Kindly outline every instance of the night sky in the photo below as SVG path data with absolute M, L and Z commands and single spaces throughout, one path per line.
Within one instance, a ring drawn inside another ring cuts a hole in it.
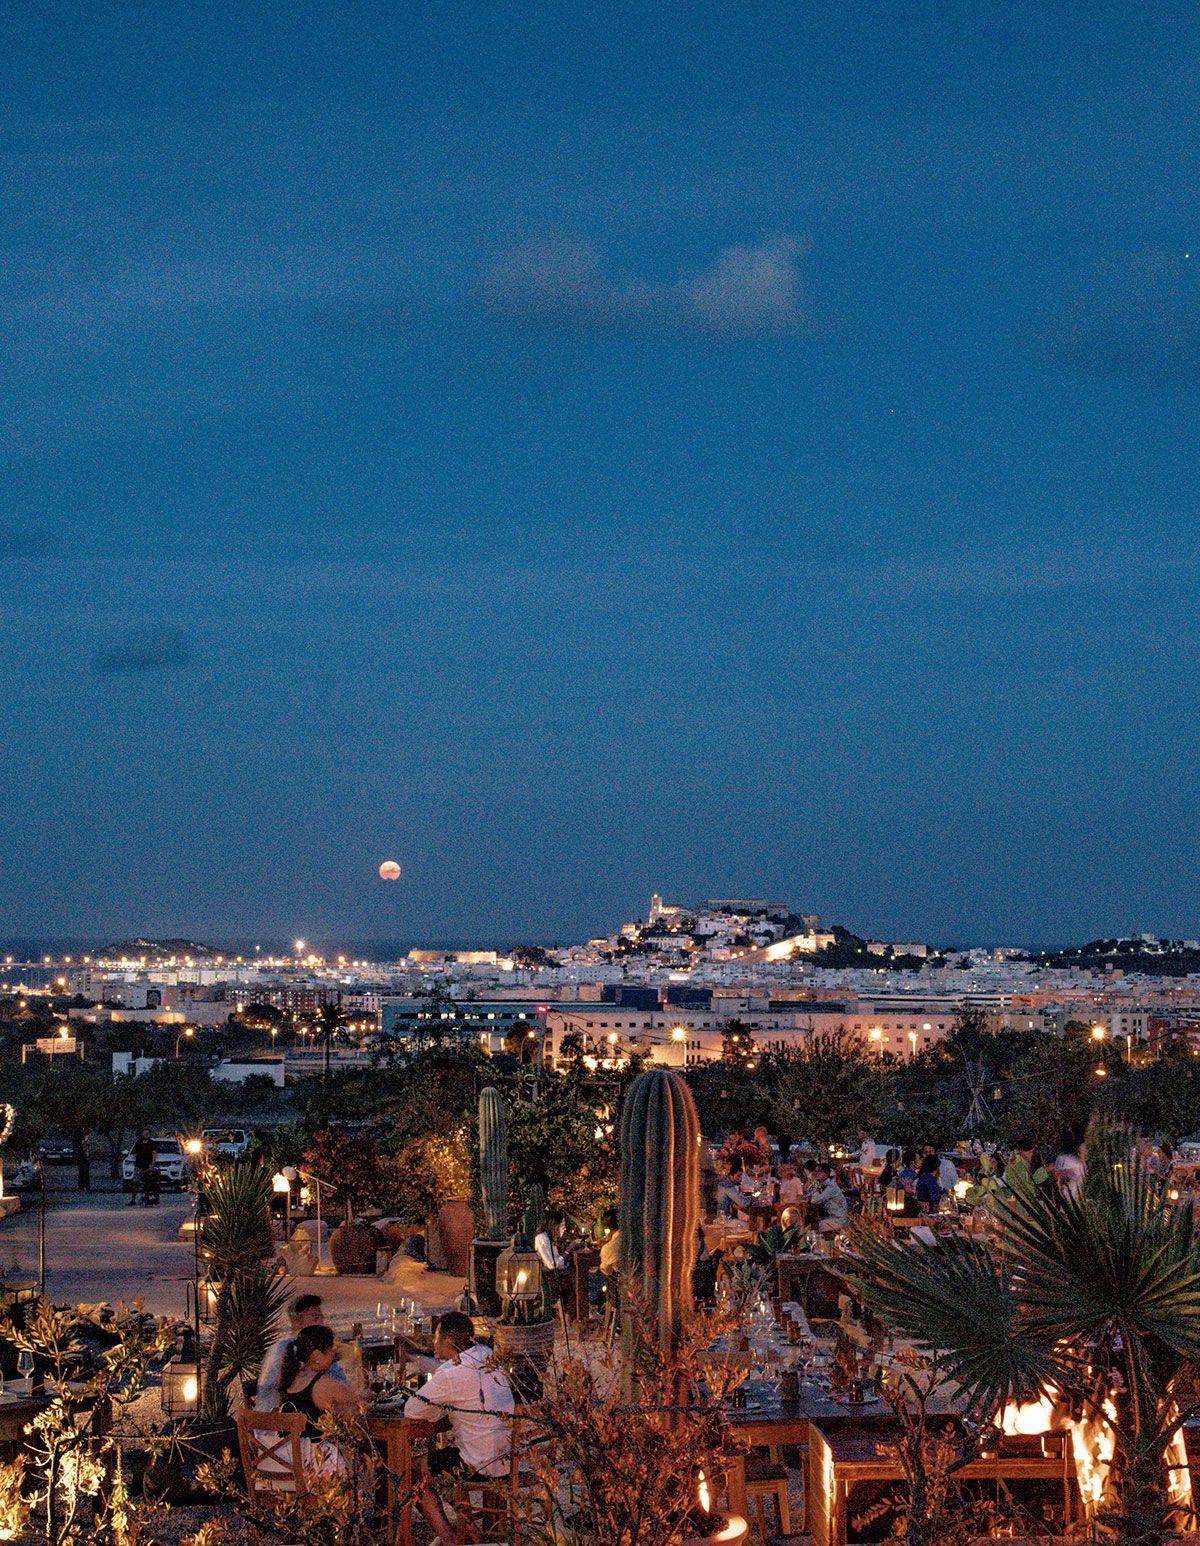
M 0 576 L 0 935 L 112 938 L 138 931 L 226 939 L 568 940 L 645 912 L 649 895 L 768 894 L 885 938 L 1041 943 L 1133 930 L 1200 935 L 1196 438 L 1200 391 L 1200 17 L 1194 3 L 637 3 L 120 4 L 11 0 L 0 11 Z M 399 884 L 376 878 L 384 858 L 405 866 Z

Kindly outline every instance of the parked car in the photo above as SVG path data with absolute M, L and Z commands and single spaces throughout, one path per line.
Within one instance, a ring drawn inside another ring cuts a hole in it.
M 230 1128 L 204 1128 L 201 1134 L 202 1145 L 206 1155 L 229 1159 L 239 1159 L 245 1156 L 249 1148 L 249 1135 L 245 1130 Z
M 160 1187 L 184 1190 L 187 1184 L 187 1168 L 183 1146 L 176 1137 L 154 1137 L 152 1141 L 154 1149 L 153 1167 L 159 1178 Z M 121 1165 L 121 1178 L 125 1192 L 134 1190 L 135 1168 L 132 1147 L 123 1154 Z
M 40 1140 L 37 1146 L 39 1156 L 44 1163 L 55 1164 L 64 1164 L 73 1162 L 75 1158 L 74 1142 L 71 1138 L 63 1135 L 47 1135 Z

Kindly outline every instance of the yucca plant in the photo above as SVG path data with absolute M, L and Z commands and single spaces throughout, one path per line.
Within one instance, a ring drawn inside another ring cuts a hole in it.
M 202 1249 L 210 1282 L 217 1286 L 213 1336 L 208 1355 L 204 1381 L 205 1415 L 217 1421 L 228 1413 L 229 1347 L 235 1332 L 234 1309 L 239 1302 L 245 1305 L 250 1280 L 263 1273 L 264 1265 L 273 1252 L 270 1217 L 271 1179 L 265 1168 L 239 1163 L 213 1170 L 206 1185 L 212 1213 L 203 1221 Z M 255 1319 L 260 1321 L 264 1310 L 260 1302 L 255 1310 Z
M 870 1310 L 926 1350 L 935 1368 L 961 1386 L 969 1406 L 989 1423 L 1010 1403 L 1056 1394 L 1085 1419 L 1108 1426 L 1115 1447 L 1098 1523 L 1130 1546 L 1156 1546 L 1165 1539 L 1170 1512 L 1165 1473 L 1165 1455 L 1181 1422 L 1200 1412 L 1195 1385 L 1200 1356 L 1200 1250 L 1188 1205 L 1173 1205 L 1158 1192 L 1137 1151 L 1134 1134 L 1125 1126 L 1097 1121 L 1089 1133 L 1085 1178 L 1079 1198 L 1022 1191 L 997 1198 L 993 1207 L 1004 1231 L 1001 1249 L 963 1238 L 938 1239 L 933 1245 L 891 1239 L 870 1223 L 856 1225 L 857 1287 Z
M 228 1326 L 219 1381 L 228 1390 L 237 1382 L 250 1381 L 258 1375 L 268 1348 L 274 1337 L 291 1289 L 289 1279 L 271 1271 L 269 1264 L 264 1262 L 235 1274 L 229 1298 Z

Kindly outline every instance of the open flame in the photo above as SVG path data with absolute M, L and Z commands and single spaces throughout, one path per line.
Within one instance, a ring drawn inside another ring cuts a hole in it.
M 1114 1424 L 1118 1415 L 1111 1397 L 1105 1397 L 1100 1412 L 1091 1412 L 1070 1423 L 1070 1428 L 1077 1480 L 1085 1510 L 1091 1513 L 1103 1502 L 1108 1485 L 1115 1448 Z
M 1117 1413 L 1111 1397 L 1105 1398 L 1099 1411 L 1094 1410 L 1079 1418 L 1072 1418 L 1068 1405 L 1055 1387 L 1046 1386 L 1037 1400 L 1023 1403 L 1009 1403 L 1000 1414 L 999 1426 L 1006 1436 L 1037 1436 L 1056 1431 L 1069 1433 L 1080 1495 L 1086 1513 L 1093 1514 L 1105 1499 L 1115 1450 L 1114 1424 Z
M 1193 1493 L 1183 1428 L 1176 1429 L 1165 1451 L 1164 1460 L 1167 1470 L 1167 1490 L 1170 1501 L 1190 1516 L 1193 1508 Z M 1191 1528 L 1186 1523 L 1184 1528 Z
M 1050 1393 L 1046 1392 L 1035 1402 L 1009 1403 L 1001 1413 L 1001 1430 L 1005 1436 L 1038 1436 L 1052 1431 L 1054 1423 L 1055 1403 Z
M 711 1496 L 709 1487 L 702 1469 L 698 1473 L 697 1497 L 699 1509 L 702 1514 L 707 1516 L 711 1510 Z

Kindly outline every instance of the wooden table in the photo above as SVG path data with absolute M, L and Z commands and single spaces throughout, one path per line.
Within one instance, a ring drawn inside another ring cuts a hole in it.
M 0 1448 L 9 1458 L 22 1447 L 25 1427 L 51 1403 L 52 1396 L 48 1393 L 28 1395 L 22 1390 L 6 1390 L 0 1397 Z
M 727 1414 L 731 1427 L 750 1447 L 797 1446 L 804 1450 L 809 1444 L 811 1424 L 818 1421 L 834 1424 L 846 1420 L 858 1421 L 863 1409 L 847 1407 L 811 1381 L 801 1381 L 799 1402 L 782 1403 L 774 1386 L 751 1382 L 747 1383 L 748 1406 L 743 1409 L 730 1409 Z M 746 1487 L 744 1459 L 739 1458 L 730 1469 L 727 1478 L 729 1511 L 746 1517 Z M 876 1403 L 870 1410 L 892 1416 L 886 1406 Z M 809 1492 L 806 1464 L 804 1494 L 806 1512 Z
M 414 1425 L 405 1421 L 403 1415 L 404 1401 L 377 1405 L 368 1411 L 367 1420 L 369 1434 L 384 1449 L 384 1462 L 387 1468 L 387 1503 L 389 1523 L 389 1539 L 399 1546 L 412 1546 L 412 1502 L 407 1495 L 411 1492 L 413 1477 L 412 1444 Z
M 847 1546 L 850 1491 L 857 1483 L 903 1481 L 903 1471 L 889 1447 L 896 1439 L 899 1429 L 890 1413 L 881 1418 L 862 1417 L 850 1422 L 823 1420 L 810 1424 L 808 1462 L 805 1479 L 806 1507 L 814 1546 Z M 1071 1447 L 1065 1435 L 1055 1434 L 1050 1454 L 999 1451 L 969 1463 L 957 1473 L 959 1479 L 996 1482 L 1033 1480 L 1061 1482 L 1064 1499 L 1064 1528 L 1071 1526 L 1074 1471 Z
M 745 1387 L 749 1403 L 745 1409 L 730 1409 L 727 1414 L 731 1426 L 750 1448 L 781 1446 L 809 1448 L 804 1471 L 804 1504 L 806 1515 L 812 1491 L 808 1474 L 812 1463 L 811 1431 L 818 1424 L 828 1433 L 872 1424 L 895 1435 L 899 1430 L 888 1404 L 878 1400 L 861 1406 L 851 1406 L 812 1381 L 802 1379 L 797 1403 L 782 1403 L 775 1385 L 749 1381 Z M 727 1474 L 729 1510 L 746 1518 L 745 1463 L 740 1457 Z M 940 1400 L 936 1395 L 930 1404 L 931 1412 L 949 1417 L 956 1409 L 957 1399 L 949 1394 Z

